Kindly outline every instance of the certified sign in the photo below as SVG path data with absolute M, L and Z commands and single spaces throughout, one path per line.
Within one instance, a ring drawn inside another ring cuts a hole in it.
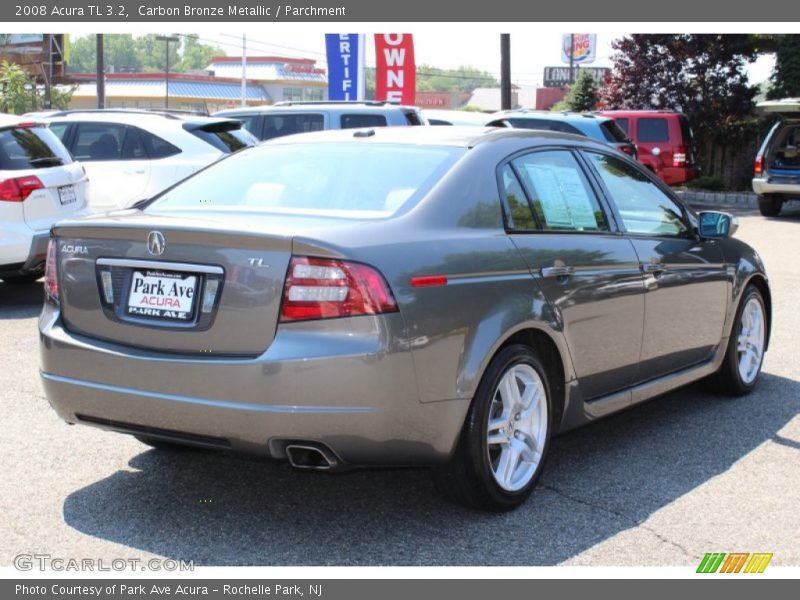
M 570 47 L 572 41 L 572 62 L 577 65 L 593 63 L 596 60 L 597 38 L 596 34 L 563 34 L 562 39 L 562 61 L 566 64 L 570 64 Z

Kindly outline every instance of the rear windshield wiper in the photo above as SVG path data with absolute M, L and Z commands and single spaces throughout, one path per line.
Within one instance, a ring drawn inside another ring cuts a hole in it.
M 35 167 L 55 166 L 59 166 L 64 164 L 63 160 L 55 155 L 50 157 L 43 157 L 31 159 L 29 161 L 30 164 Z

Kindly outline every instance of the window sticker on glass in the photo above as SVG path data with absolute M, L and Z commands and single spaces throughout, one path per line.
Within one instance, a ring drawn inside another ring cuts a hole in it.
M 538 196 L 546 222 L 547 228 L 564 228 L 582 230 L 586 229 L 597 230 L 598 224 L 592 203 L 578 173 L 572 168 L 547 165 L 526 164 L 525 168 Z

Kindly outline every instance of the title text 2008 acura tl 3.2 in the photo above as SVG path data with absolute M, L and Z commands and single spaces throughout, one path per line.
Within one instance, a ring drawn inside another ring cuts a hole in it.
M 43 382 L 50 402 L 62 419 L 131 434 L 152 445 L 186 444 L 263 454 L 303 468 L 334 469 L 358 465 L 432 465 L 441 491 L 464 504 L 491 510 L 510 510 L 524 501 L 536 483 L 553 435 L 707 376 L 724 394 L 745 395 L 756 385 L 769 337 L 771 310 L 769 285 L 758 253 L 732 237 L 737 221 L 723 212 L 691 212 L 639 165 L 611 148 L 581 137 L 540 131 L 439 128 L 381 128 L 327 132 L 282 138 L 226 158 L 137 208 L 56 224 L 48 252 L 45 307 L 40 320 Z

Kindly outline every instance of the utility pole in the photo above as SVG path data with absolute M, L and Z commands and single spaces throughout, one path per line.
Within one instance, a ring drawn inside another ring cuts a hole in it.
M 510 34 L 506 33 L 500 35 L 501 47 L 501 110 L 509 110 L 512 108 L 511 103 L 511 83 L 510 60 Z
M 103 34 L 96 34 L 96 68 L 97 108 L 101 109 L 105 108 L 105 103 L 104 52 L 104 45 Z
M 172 42 L 179 42 L 179 37 L 172 35 L 174 36 L 156 36 L 156 40 L 165 42 L 165 108 L 169 108 L 169 44 Z
M 44 34 L 43 43 L 43 47 L 46 58 L 45 69 L 45 89 L 44 108 L 48 110 L 52 108 L 52 90 L 53 68 L 53 34 Z
M 574 83 L 574 33 L 571 33 L 570 36 L 569 63 L 569 82 L 570 84 Z
M 242 39 L 242 68 L 241 91 L 241 107 L 246 107 L 247 92 L 246 73 L 247 54 L 246 45 L 246 34 L 243 34 Z

